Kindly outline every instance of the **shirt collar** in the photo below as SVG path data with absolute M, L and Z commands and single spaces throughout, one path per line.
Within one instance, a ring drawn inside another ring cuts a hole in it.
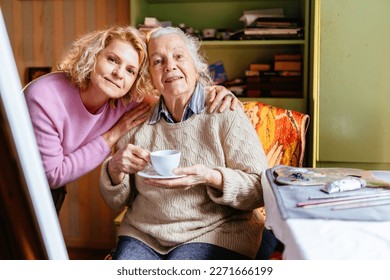
M 195 114 L 199 114 L 204 111 L 205 107 L 205 101 L 204 86 L 198 83 L 192 96 L 191 97 L 189 102 L 184 109 L 184 113 L 181 121 L 185 121 L 193 115 Z M 157 105 L 154 110 L 153 114 L 148 124 L 154 124 L 158 122 L 162 117 L 169 123 L 175 123 L 171 115 L 165 105 L 164 100 L 162 96 L 160 96 L 159 101 Z

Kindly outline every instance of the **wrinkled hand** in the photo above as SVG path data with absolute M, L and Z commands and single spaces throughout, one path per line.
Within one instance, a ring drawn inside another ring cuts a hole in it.
M 234 111 L 237 107 L 237 105 L 243 108 L 243 105 L 233 93 L 224 87 L 222 86 L 211 86 L 206 88 L 206 91 L 209 102 L 211 102 L 210 111 L 210 113 L 213 113 L 218 105 L 222 102 L 221 106 L 219 108 L 218 112 L 222 112 L 225 111 L 230 105 L 230 109 Z
M 115 185 L 120 183 L 123 179 L 126 174 L 132 174 L 142 170 L 147 167 L 150 161 L 150 151 L 146 150 L 141 147 L 130 144 L 127 144 L 126 146 L 118 150 L 112 157 L 108 164 L 108 172 L 113 184 Z
M 187 175 L 183 177 L 171 179 L 144 179 L 144 183 L 158 187 L 170 189 L 178 188 L 179 189 L 187 189 L 195 186 L 201 184 L 206 184 L 220 190 L 222 189 L 223 180 L 222 179 L 222 174 L 217 170 L 212 169 L 205 166 L 201 164 L 197 164 L 189 167 L 179 168 L 174 169 L 173 172 L 176 175 Z
M 117 141 L 128 131 L 133 128 L 141 124 L 146 121 L 147 117 L 147 113 L 150 109 L 150 105 L 146 102 L 143 102 L 128 112 L 126 112 L 112 128 L 102 135 L 107 144 L 110 148 L 114 146 Z

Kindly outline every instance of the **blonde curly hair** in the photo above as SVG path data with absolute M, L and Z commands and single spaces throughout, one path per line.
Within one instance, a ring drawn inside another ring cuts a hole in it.
M 84 35 L 74 42 L 70 50 L 58 64 L 58 69 L 66 73 L 71 82 L 77 86 L 83 91 L 87 89 L 90 85 L 90 78 L 91 72 L 95 69 L 97 56 L 104 49 L 109 46 L 112 41 L 117 40 L 127 43 L 135 49 L 139 57 L 139 72 L 135 82 L 129 92 L 124 95 L 123 97 L 119 98 L 125 105 L 132 101 L 141 101 L 145 93 L 145 74 L 147 71 L 147 51 L 145 42 L 145 38 L 136 28 L 129 26 L 113 26 L 104 30 L 100 30 L 88 33 Z M 118 99 L 111 99 L 110 103 L 114 108 L 117 105 Z

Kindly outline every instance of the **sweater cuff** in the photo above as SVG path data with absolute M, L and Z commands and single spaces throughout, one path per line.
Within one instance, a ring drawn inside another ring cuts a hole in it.
M 124 178 L 123 178 L 119 184 L 114 185 L 109 174 L 108 170 L 108 166 L 110 159 L 111 161 L 112 156 L 109 156 L 103 163 L 101 169 L 101 174 L 100 179 L 101 185 L 109 186 L 113 187 L 117 186 L 124 185 L 129 181 L 129 174 L 125 174 Z
M 109 157 L 102 165 L 99 186 L 100 184 L 100 190 L 103 197 L 108 205 L 113 209 L 118 211 L 122 209 L 126 204 L 130 193 L 129 178 L 129 174 L 125 174 L 124 178 L 122 180 L 119 184 L 115 185 L 112 184 L 111 179 L 108 173 L 108 163 L 112 157 Z
M 219 171 L 222 175 L 223 181 L 223 190 L 221 191 L 211 187 L 208 187 L 208 191 L 211 198 L 216 202 L 222 204 L 229 204 L 236 199 L 238 193 L 238 189 L 236 185 L 235 183 L 234 185 L 234 179 L 237 174 L 236 172 L 228 168 L 219 167 L 215 167 L 214 169 Z
M 216 170 L 220 171 L 223 177 L 223 192 L 219 191 L 211 187 L 208 187 L 208 194 L 213 201 L 220 204 L 228 205 L 234 208 L 244 210 L 252 210 L 261 206 L 263 206 L 263 197 L 261 185 L 260 180 L 261 175 L 249 174 L 242 171 L 221 167 L 215 167 Z

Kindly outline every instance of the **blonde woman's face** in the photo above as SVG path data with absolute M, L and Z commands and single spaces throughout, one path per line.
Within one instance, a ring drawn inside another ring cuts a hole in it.
M 108 99 L 114 98 L 114 99 L 122 97 L 130 90 L 137 77 L 139 69 L 139 56 L 135 49 L 128 43 L 118 40 L 114 40 L 104 49 L 99 53 L 97 57 L 95 70 L 92 71 L 91 76 L 91 86 L 94 91 Z
M 183 98 L 190 97 L 194 91 L 197 79 L 197 74 L 193 60 L 185 43 L 178 35 L 174 34 L 166 35 L 157 38 L 151 39 L 148 45 L 148 53 L 150 57 L 149 68 L 153 83 L 157 90 L 165 97 L 178 97 Z

